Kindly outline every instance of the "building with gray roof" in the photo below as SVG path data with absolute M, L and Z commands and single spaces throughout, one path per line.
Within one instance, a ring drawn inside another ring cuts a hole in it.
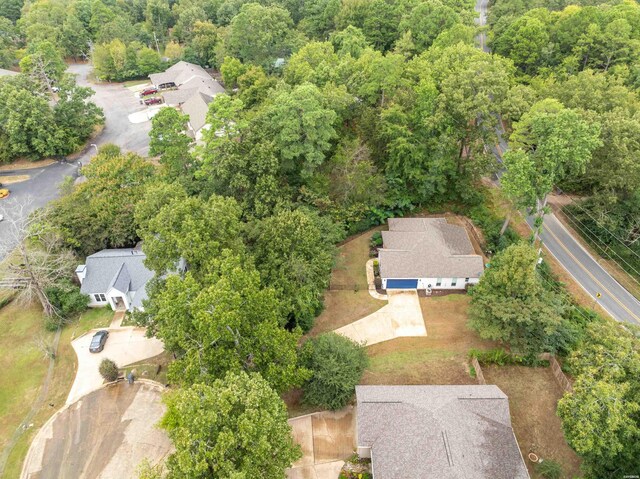
M 143 309 L 143 300 L 147 299 L 146 286 L 155 274 L 143 265 L 146 256 L 140 249 L 132 248 L 124 249 L 106 249 L 87 257 L 85 265 L 79 265 L 76 269 L 76 274 L 81 284 L 81 293 L 90 296 L 90 307 L 99 307 L 109 305 L 115 310 L 120 309 L 125 309 L 130 311 Z
M 180 61 L 163 72 L 149 75 L 151 81 L 158 90 L 164 90 L 162 94 L 165 104 L 179 109 L 189 116 L 189 128 L 194 138 L 198 141 L 202 134 L 201 130 L 206 126 L 206 116 L 209 104 L 215 96 L 225 92 L 225 88 L 200 66 L 184 61 Z
M 473 385 L 469 386 L 357 386 L 357 436 L 358 454 L 362 457 L 371 457 L 373 479 L 530 479 L 511 425 L 508 398 L 496 385 Z
M 388 221 L 389 231 L 382 231 L 383 248 L 379 249 L 379 267 L 383 289 L 453 289 L 464 290 L 468 285 L 478 282 L 483 270 L 483 258 L 475 252 L 469 237 L 464 227 L 448 223 L 445 218 L 390 218 Z

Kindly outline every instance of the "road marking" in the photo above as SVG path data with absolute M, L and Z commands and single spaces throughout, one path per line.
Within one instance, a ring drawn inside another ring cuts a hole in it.
M 623 303 L 604 286 L 583 264 L 577 259 L 560 239 L 549 229 L 545 227 L 544 231 L 550 234 L 581 269 L 583 269 L 587 274 L 595 283 L 601 287 L 603 291 L 607 293 L 611 299 L 612 299 L 628 313 L 635 321 L 640 322 L 640 318 L 634 313 Z M 592 297 L 593 295 L 587 291 Z M 582 287 L 586 290 L 586 288 Z

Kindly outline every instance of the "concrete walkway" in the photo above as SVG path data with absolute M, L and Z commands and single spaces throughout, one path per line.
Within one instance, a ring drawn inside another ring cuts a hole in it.
M 388 304 L 377 311 L 359 320 L 335 330 L 336 333 L 343 335 L 357 342 L 371 345 L 399 337 L 414 336 L 426 336 L 427 332 L 423 317 L 417 292 L 413 291 L 388 291 Z
M 368 283 L 368 287 L 369 293 L 373 298 L 383 300 L 388 300 L 388 295 L 378 293 L 375 284 L 375 276 L 373 264 L 375 259 L 369 259 L 366 264 L 366 274 Z
M 353 454 L 356 446 L 355 441 L 355 408 L 348 407 L 340 411 L 333 412 L 325 411 L 290 419 L 289 423 L 292 427 L 294 439 L 302 447 L 303 457 L 299 460 L 287 472 L 287 479 L 337 479 L 346 459 Z
M 105 358 L 113 360 L 120 368 L 160 354 L 164 351 L 163 343 L 155 338 L 146 338 L 144 329 L 131 327 L 109 329 L 109 335 L 102 353 L 89 353 L 89 347 L 92 337 L 97 330 L 93 330 L 74 340 L 72 344 L 78 358 L 78 366 L 76 377 L 66 402 L 68 404 L 73 403 L 83 396 L 101 387 L 104 381 L 98 370 L 100 362 Z

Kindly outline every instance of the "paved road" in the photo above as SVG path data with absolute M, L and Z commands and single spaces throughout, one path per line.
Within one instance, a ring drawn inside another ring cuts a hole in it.
M 550 252 L 576 280 L 589 295 L 596 300 L 596 296 L 599 292 L 601 296 L 597 301 L 612 317 L 619 321 L 624 321 L 640 325 L 640 302 L 603 269 L 593 257 L 579 244 L 562 224 L 553 214 L 545 215 L 541 240 Z M 535 220 L 530 216 L 527 221 L 532 228 Z
M 105 118 L 105 127 L 99 137 L 93 140 L 99 146 L 108 143 L 118 144 L 124 151 L 133 151 L 144 156 L 148 155 L 150 122 L 132 124 L 127 120 L 130 114 L 145 109 L 133 93 L 119 83 L 107 84 L 89 84 L 87 77 L 92 68 L 90 64 L 74 64 L 69 66 L 68 71 L 76 75 L 78 84 L 91 87 L 96 93 L 91 99 L 104 110 Z M 12 201 L 22 202 L 29 198 L 30 204 L 24 213 L 28 213 L 46 205 L 51 201 L 59 197 L 58 187 L 66 176 L 78 177 L 78 163 L 87 164 L 96 153 L 95 148 L 89 148 L 79 159 L 72 163 L 60 162 L 47 167 L 31 170 L 2 172 L 2 175 L 17 174 L 27 174 L 31 176 L 29 180 L 9 186 L 12 200 L 0 202 L 0 213 L 9 218 L 18 213 L 16 208 L 11 205 Z M 8 222 L 0 222 L 0 235 L 7 231 Z
M 603 269 L 594 259 L 566 229 L 552 213 L 545 216 L 541 240 L 548 250 L 573 277 L 576 281 L 596 302 L 596 295 L 600 293 L 599 303 L 615 320 L 640 324 L 640 302 Z M 498 145 L 492 145 L 491 149 L 498 161 L 502 164 L 502 155 L 509 146 L 504 139 L 504 130 L 500 124 L 496 129 L 498 136 Z M 486 26 L 488 0 L 477 0 L 475 9 L 479 15 L 475 22 L 480 26 Z M 486 39 L 486 34 L 484 31 L 477 36 L 478 45 L 486 52 L 490 52 Z M 529 217 L 527 221 L 529 225 L 533 226 L 533 218 Z M 499 182 L 502 171 L 497 174 Z

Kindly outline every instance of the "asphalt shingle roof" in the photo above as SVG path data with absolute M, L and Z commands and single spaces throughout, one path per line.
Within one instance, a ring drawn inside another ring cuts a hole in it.
M 372 464 L 376 479 L 530 479 L 511 426 L 507 396 L 496 386 L 356 386 L 358 447 L 371 447 Z
M 140 250 L 128 248 L 129 249 L 107 249 L 86 257 L 86 274 L 81 286 L 81 292 L 85 294 L 106 293 L 112 285 L 122 292 L 136 292 L 136 298 L 139 292 L 144 289 L 148 281 L 155 275 L 144 266 L 145 254 Z
M 382 231 L 383 247 L 379 251 L 380 273 L 382 278 L 438 278 L 465 277 L 476 278 L 480 276 L 483 270 L 483 258 L 476 254 L 466 231 L 463 227 L 447 223 L 445 218 L 389 218 L 389 231 Z

